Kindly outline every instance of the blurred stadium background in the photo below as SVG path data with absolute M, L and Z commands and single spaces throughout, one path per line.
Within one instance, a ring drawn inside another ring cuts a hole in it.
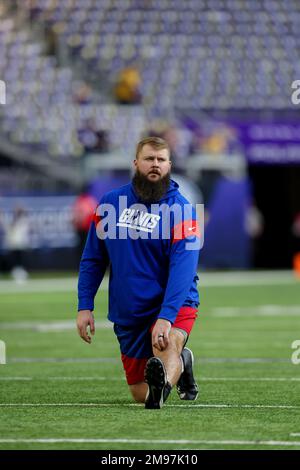
M 22 206 L 30 219 L 26 263 L 28 270 L 54 269 L 75 270 L 78 264 L 74 251 L 79 239 L 72 223 L 72 206 L 83 185 L 96 200 L 106 191 L 129 181 L 136 142 L 145 135 L 156 134 L 167 139 L 172 149 L 174 172 L 193 201 L 204 202 L 206 209 L 205 247 L 202 252 L 202 268 L 292 268 L 295 253 L 300 252 L 300 172 L 299 109 L 291 101 L 293 81 L 300 77 L 299 46 L 300 4 L 295 0 L 259 0 L 243 2 L 239 0 L 161 0 L 60 0 L 0 0 L 0 78 L 6 85 L 6 105 L 0 105 L 0 205 L 2 230 L 12 220 L 14 208 Z M 5 249 L 5 236 L 1 235 L 2 254 Z
M 0 448 L 36 448 L 38 438 L 100 438 L 99 443 L 51 443 L 58 448 L 205 448 L 263 448 L 292 446 L 299 449 L 299 373 L 291 362 L 292 346 L 299 330 L 299 280 L 290 270 L 300 273 L 300 108 L 292 102 L 292 83 L 300 77 L 300 1 L 291 0 L 0 0 L 0 215 L 0 337 L 7 345 L 7 366 L 1 368 L 0 387 L 1 434 Z M 97 335 L 90 349 L 80 342 L 73 325 L 76 312 L 76 276 L 80 251 L 90 210 L 103 193 L 129 181 L 137 140 L 148 135 L 161 135 L 171 146 L 174 171 L 173 175 L 192 202 L 205 204 L 205 241 L 200 260 L 201 320 L 191 339 L 201 391 L 199 408 L 192 410 L 179 407 L 174 393 L 160 415 L 146 417 L 142 409 L 131 407 L 113 334 L 103 318 L 107 308 L 106 294 L 98 297 Z M 184 437 L 176 432 L 186 422 Z M 50 442 L 44 442 L 37 448 L 49 448 Z M 75 408 L 54 405 L 64 402 Z M 173 432 L 166 416 L 175 424 Z M 85 408 L 87 401 L 95 405 Z

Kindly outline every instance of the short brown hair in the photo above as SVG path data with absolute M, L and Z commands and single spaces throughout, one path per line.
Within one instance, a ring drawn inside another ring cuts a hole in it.
M 137 144 L 136 153 L 136 159 L 138 158 L 139 154 L 144 146 L 148 144 L 156 150 L 167 149 L 169 153 L 169 158 L 170 156 L 170 148 L 167 142 L 163 139 L 159 137 L 154 136 L 150 136 L 143 139 Z

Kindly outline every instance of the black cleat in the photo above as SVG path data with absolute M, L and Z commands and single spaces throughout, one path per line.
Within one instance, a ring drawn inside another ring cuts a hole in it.
M 196 400 L 198 396 L 198 386 L 194 378 L 193 371 L 194 358 L 191 350 L 187 348 L 184 348 L 181 354 L 181 357 L 183 361 L 184 369 L 178 381 L 176 389 L 181 400 Z
M 167 379 L 167 374 L 163 363 L 160 359 L 156 357 L 151 357 L 147 362 L 145 369 L 145 381 L 148 385 L 148 391 L 145 402 L 145 409 L 160 409 L 163 405 L 169 395 L 171 391 L 171 386 Z

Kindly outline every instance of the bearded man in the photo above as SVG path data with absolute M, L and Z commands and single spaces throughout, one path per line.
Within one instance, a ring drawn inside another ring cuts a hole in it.
M 200 233 L 195 211 L 191 204 L 180 194 L 178 184 L 170 178 L 171 169 L 170 150 L 166 141 L 157 137 L 148 137 L 138 143 L 134 162 L 135 172 L 131 183 L 104 195 L 95 213 L 94 221 L 91 225 L 81 260 L 78 285 L 78 296 L 79 300 L 77 320 L 78 333 L 84 341 L 91 344 L 91 335 L 95 334 L 94 309 L 94 298 L 105 274 L 106 268 L 110 267 L 108 319 L 114 324 L 114 331 L 120 344 L 121 356 L 129 388 L 135 401 L 145 404 L 146 409 L 160 409 L 175 385 L 180 398 L 184 400 L 197 400 L 198 388 L 193 375 L 193 355 L 191 350 L 185 347 L 196 318 L 199 301 L 197 286 L 197 273 Z

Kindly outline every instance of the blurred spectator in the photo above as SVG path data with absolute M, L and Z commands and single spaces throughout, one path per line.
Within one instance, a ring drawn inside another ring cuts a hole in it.
M 77 130 L 78 139 L 84 148 L 86 152 L 91 152 L 104 153 L 108 152 L 110 148 L 108 134 L 107 130 L 101 129 L 97 129 L 96 125 L 92 119 L 88 119 L 81 128 Z
M 251 262 L 252 266 L 256 266 L 258 262 L 261 250 L 262 250 L 262 237 L 264 233 L 265 227 L 265 222 L 264 217 L 262 213 L 257 206 L 255 201 L 253 199 L 246 211 L 245 216 L 245 229 L 251 240 L 250 254 Z
M 92 93 L 93 95 L 92 89 L 86 82 L 82 81 L 78 82 L 75 82 L 73 86 L 73 102 L 81 105 L 91 104 L 93 101 Z
M 25 260 L 26 253 L 30 247 L 30 242 L 29 238 L 30 230 L 29 218 L 27 213 L 23 207 L 20 206 L 15 208 L 12 220 L 5 228 L 5 243 L 8 253 L 9 264 L 13 278 L 19 283 L 23 282 L 28 278 L 28 274 L 25 268 L 26 264 L 26 258 Z
M 295 237 L 300 239 L 300 212 L 299 212 L 295 214 L 292 225 L 292 233 L 294 236 Z
M 188 141 L 190 155 L 202 153 L 207 154 L 212 156 L 229 155 L 240 152 L 240 143 L 237 131 L 234 127 L 223 122 L 221 123 L 217 121 L 213 122 L 212 120 L 204 121 L 196 120 L 185 116 L 183 120 L 183 127 L 190 132 L 186 134 Z
M 97 153 L 104 153 L 109 152 L 110 149 L 108 132 L 106 130 L 102 129 L 98 129 L 97 131 L 96 129 L 97 141 L 97 145 L 95 151 L 96 149 Z
M 254 239 L 259 237 L 263 234 L 264 228 L 264 218 L 262 213 L 258 208 L 255 203 L 256 202 L 252 202 L 252 203 L 247 210 L 246 214 L 245 225 L 246 230 L 250 237 Z
M 214 155 L 227 154 L 231 153 L 234 149 L 234 145 L 236 138 L 236 131 L 232 128 L 224 124 L 220 125 L 216 124 L 211 126 L 210 132 L 205 136 L 203 136 L 200 142 L 200 151 Z
M 77 235 L 78 242 L 77 247 L 78 264 L 79 264 L 81 257 L 85 244 L 90 225 L 93 219 L 97 203 L 96 199 L 87 192 L 87 188 L 84 188 L 80 195 L 77 197 L 73 206 L 72 218 L 72 222 Z
M 140 74 L 137 68 L 132 66 L 124 69 L 120 71 L 114 91 L 116 100 L 120 104 L 136 104 L 141 103 L 142 97 L 140 89 L 141 81 Z
M 46 25 L 45 28 L 46 49 L 46 54 L 49 55 L 55 56 L 58 52 L 58 38 L 52 26 L 53 25 Z

